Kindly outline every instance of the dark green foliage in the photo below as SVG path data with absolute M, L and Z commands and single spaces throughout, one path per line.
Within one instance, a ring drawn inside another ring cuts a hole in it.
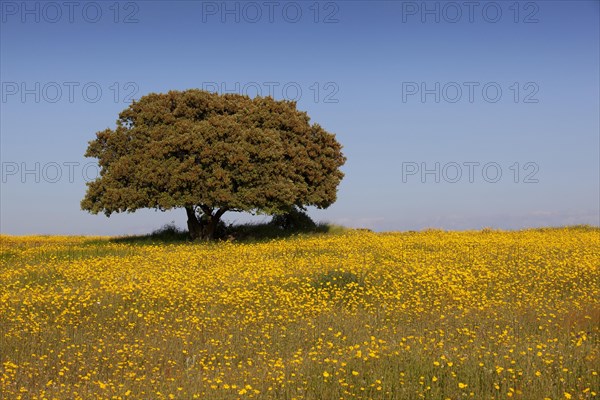
M 300 230 L 290 229 L 285 230 L 280 228 L 269 222 L 267 223 L 249 223 L 229 226 L 226 231 L 226 235 L 220 238 L 227 240 L 231 240 L 241 242 L 248 242 L 270 240 L 280 238 L 284 238 L 307 234 L 330 233 L 341 232 L 344 228 L 339 226 L 335 226 L 324 223 L 315 224 L 314 228 L 310 229 L 304 229 Z
M 166 224 L 162 227 L 153 231 L 149 236 L 151 238 L 157 241 L 162 242 L 177 242 L 183 240 L 187 237 L 187 232 L 179 228 L 173 223 Z
M 303 210 L 294 207 L 286 213 L 274 215 L 271 224 L 276 227 L 282 230 L 303 231 L 314 231 L 317 226 L 307 213 Z
M 194 89 L 146 95 L 120 113 L 116 129 L 107 129 L 96 134 L 96 139 L 91 141 L 85 155 L 97 158 L 101 169 L 99 178 L 89 183 L 87 192 L 81 203 L 82 209 L 95 213 L 132 212 L 141 208 L 170 209 L 180 207 L 186 209 L 190 234 L 194 238 L 215 238 L 221 215 L 227 211 L 244 211 L 267 214 L 284 213 L 295 207 L 314 206 L 324 209 L 336 201 L 337 187 L 344 175 L 339 168 L 346 162 L 335 136 L 316 124 L 311 124 L 307 113 L 296 110 L 296 103 L 259 97 L 254 98 L 233 94 L 220 95 Z

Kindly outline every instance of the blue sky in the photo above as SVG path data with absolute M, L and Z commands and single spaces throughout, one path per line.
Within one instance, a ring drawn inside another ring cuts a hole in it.
M 185 211 L 160 212 L 146 211 L 110 216 L 86 214 L 78 207 L 88 180 L 97 176 L 94 160 L 82 156 L 97 131 L 112 127 L 129 100 L 153 92 L 193 88 L 267 95 L 298 100 L 298 107 L 339 138 L 348 159 L 337 202 L 327 210 L 309 210 L 314 219 L 379 230 L 505 228 L 574 224 L 600 224 L 600 52 L 599 1 L 474 2 L 370 1 L 317 1 L 229 2 L 193 1 L 71 2 L 1 1 L 0 49 L 1 113 L 1 155 L 0 232 L 10 234 L 132 234 L 149 232 L 169 222 L 185 226 Z M 268 219 L 228 212 L 226 222 Z

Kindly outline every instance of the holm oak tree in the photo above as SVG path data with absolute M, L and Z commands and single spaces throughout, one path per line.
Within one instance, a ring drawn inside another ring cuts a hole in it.
M 346 160 L 335 137 L 317 124 L 311 124 L 307 114 L 297 110 L 295 102 L 274 100 L 270 97 L 251 97 L 234 94 L 219 94 L 194 89 L 143 96 L 120 113 L 115 128 L 97 132 L 95 140 L 90 141 L 85 156 L 99 159 L 100 173 L 96 180 L 89 182 L 86 194 L 81 203 L 83 209 L 95 214 L 102 212 L 109 216 L 115 212 L 132 212 L 141 208 L 167 210 L 180 207 L 186 209 L 189 232 L 192 238 L 212 239 L 221 217 L 226 211 L 243 211 L 275 215 L 297 207 L 315 206 L 324 209 L 336 200 L 337 188 L 344 174 L 339 170 Z

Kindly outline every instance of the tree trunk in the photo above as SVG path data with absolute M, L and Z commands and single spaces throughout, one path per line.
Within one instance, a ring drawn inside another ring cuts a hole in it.
M 187 223 L 190 240 L 196 240 L 200 238 L 203 232 L 202 225 L 198 219 L 196 215 L 195 211 L 193 207 L 185 207 L 188 219 Z
M 226 208 L 218 209 L 213 215 L 212 210 L 206 209 L 205 213 L 208 218 L 208 220 L 204 227 L 204 238 L 208 240 L 213 240 L 217 237 L 215 236 L 220 219 L 224 213 L 229 209 Z
M 228 209 L 224 208 L 218 209 L 213 215 L 213 209 L 206 206 L 200 205 L 203 213 L 202 218 L 198 219 L 194 207 L 185 207 L 188 218 L 187 224 L 190 238 L 193 240 L 203 239 L 204 240 L 214 240 L 218 225 L 222 216 Z
M 215 238 L 216 229 L 219 221 L 219 219 L 214 216 L 210 216 L 208 222 L 204 227 L 204 238 L 207 240 L 214 240 Z

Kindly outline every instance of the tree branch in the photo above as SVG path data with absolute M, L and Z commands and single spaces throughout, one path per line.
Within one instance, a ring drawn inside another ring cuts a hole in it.
M 210 217 L 211 215 L 212 217 L 213 209 L 213 208 L 203 204 L 199 205 L 199 206 L 203 212 L 205 214 Z
M 223 214 L 229 210 L 227 207 L 223 207 L 218 210 L 217 211 L 214 216 L 216 217 L 214 218 L 220 219 Z

